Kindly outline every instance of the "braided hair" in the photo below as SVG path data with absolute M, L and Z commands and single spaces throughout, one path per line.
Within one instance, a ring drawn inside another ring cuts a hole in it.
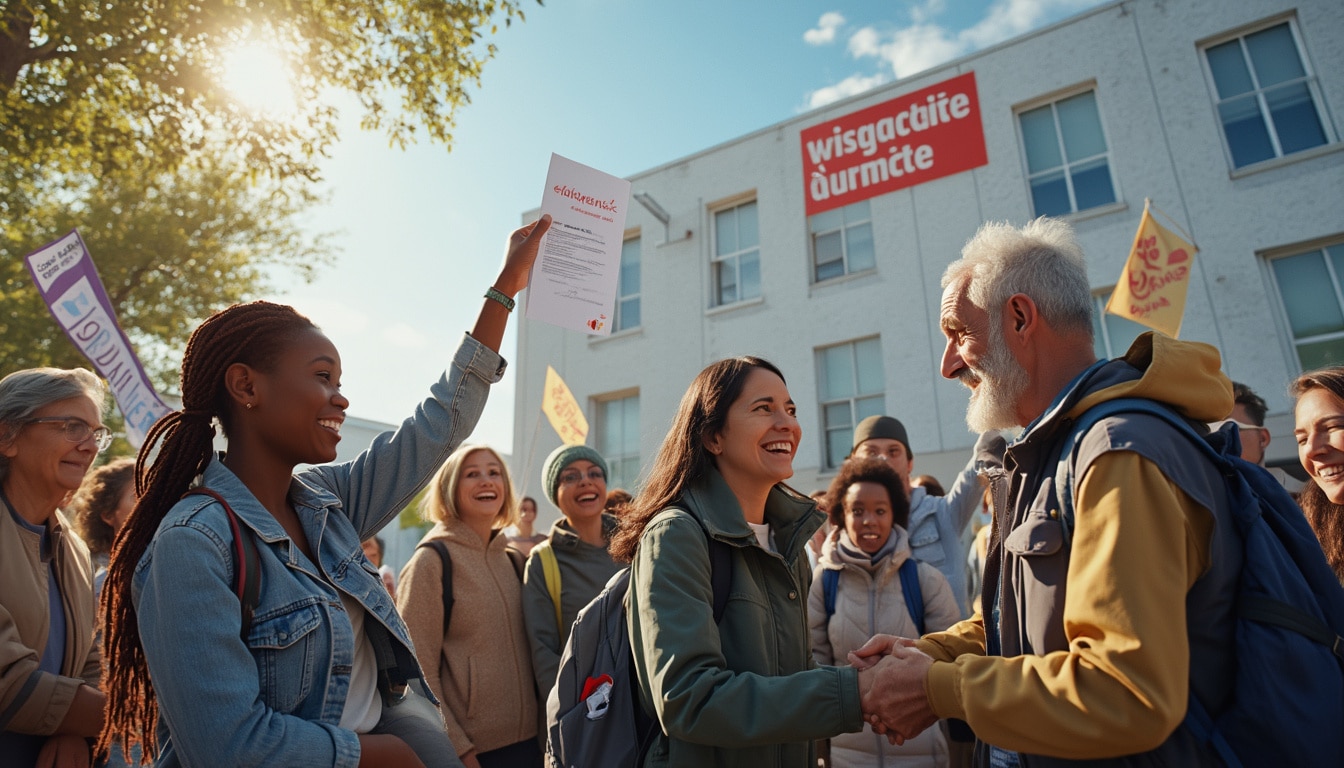
M 313 322 L 289 306 L 258 301 L 231 306 L 209 317 L 191 334 L 181 364 L 182 409 L 161 417 L 150 430 L 135 462 L 135 481 L 139 501 L 115 540 L 103 596 L 106 717 L 96 750 L 101 760 L 115 742 L 129 755 L 130 742 L 140 741 L 151 760 L 158 755 L 153 737 L 159 712 L 132 602 L 132 576 L 163 518 L 205 469 L 213 456 L 214 419 L 218 419 L 226 436 L 231 433 L 233 406 L 225 387 L 225 372 L 238 362 L 264 372 L 272 370 L 279 353 L 300 334 L 317 328 Z M 155 459 L 155 445 L 162 442 Z

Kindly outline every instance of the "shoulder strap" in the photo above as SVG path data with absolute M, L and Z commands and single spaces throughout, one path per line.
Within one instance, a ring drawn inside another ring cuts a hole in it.
M 442 562 L 442 591 L 443 613 L 443 633 L 446 638 L 449 629 L 452 610 L 455 602 L 453 586 L 453 568 L 451 555 L 446 544 L 441 540 L 435 539 L 418 544 L 417 548 L 427 547 L 436 551 Z
M 1072 425 L 1068 436 L 1062 443 L 1055 479 L 1056 494 L 1060 503 L 1065 547 L 1071 546 L 1072 525 L 1074 520 L 1073 481 L 1078 448 L 1087 432 L 1101 420 L 1120 413 L 1138 413 L 1147 414 L 1161 419 L 1180 432 L 1210 460 L 1220 467 L 1224 464 L 1223 459 L 1206 439 L 1194 431 L 1190 424 L 1168 407 L 1144 398 L 1117 398 L 1097 405 L 1085 411 Z
M 505 552 L 509 559 L 515 571 L 515 573 L 520 583 L 524 580 L 525 565 L 526 557 L 522 551 L 510 545 L 505 547 Z
M 825 568 L 822 572 L 822 579 L 824 603 L 826 614 L 828 618 L 834 615 L 836 609 L 836 605 L 838 589 L 839 571 L 829 568 Z
M 557 627 L 561 632 L 561 636 L 565 634 L 562 622 L 561 595 L 561 577 L 557 558 L 549 540 L 537 545 L 534 551 L 539 555 L 543 569 L 543 577 L 546 587 L 554 606 Z
M 906 559 L 899 569 L 899 573 L 902 590 L 908 612 L 913 620 L 920 636 L 926 633 L 924 617 L 925 613 L 921 587 L 918 576 L 918 561 L 912 556 Z
M 252 535 L 239 522 L 237 515 L 223 496 L 214 490 L 202 487 L 189 490 L 185 495 L 203 495 L 212 498 L 225 509 L 233 539 L 233 547 L 234 591 L 239 599 L 241 619 L 240 636 L 245 642 L 252 626 L 254 613 L 259 601 L 261 575 L 258 550 Z
M 713 614 L 716 625 L 720 622 L 725 612 L 731 587 L 733 567 L 731 546 L 710 536 L 706 531 L 711 567 L 711 581 L 713 597 Z

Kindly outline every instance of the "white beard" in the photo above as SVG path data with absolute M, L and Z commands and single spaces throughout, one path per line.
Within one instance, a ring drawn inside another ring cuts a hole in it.
M 963 383 L 979 382 L 971 394 L 966 416 L 967 426 L 975 433 L 1019 427 L 1016 404 L 1030 385 L 1030 376 L 1006 348 L 1001 326 L 992 319 L 989 348 L 980 370 L 969 368 L 961 376 Z

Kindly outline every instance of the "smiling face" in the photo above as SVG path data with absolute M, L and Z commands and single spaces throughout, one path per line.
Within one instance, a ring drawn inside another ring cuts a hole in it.
M 604 510 L 607 492 L 605 476 L 601 467 L 585 459 L 578 459 L 564 467 L 559 474 L 560 481 L 556 491 L 556 503 L 563 515 L 571 521 L 591 519 L 600 516 Z
M 341 364 L 339 355 L 333 343 L 320 331 L 310 329 L 302 332 L 279 354 L 271 372 L 256 372 L 255 408 L 258 426 L 272 449 L 288 462 L 318 464 L 333 461 L 349 401 L 340 393 Z
M 849 486 L 843 498 L 845 529 L 852 543 L 865 553 L 871 555 L 879 551 L 887 542 L 893 527 L 893 519 L 891 498 L 886 487 L 876 482 L 858 481 Z
M 792 462 L 801 438 L 801 428 L 796 417 L 796 408 L 784 382 L 780 377 L 763 368 L 754 368 L 746 376 L 741 393 L 729 407 L 723 428 L 706 446 L 714 454 L 720 472 L 732 487 L 743 486 L 766 490 L 793 475 Z
M 20 484 L 38 498 L 55 499 L 51 511 L 67 493 L 77 490 L 97 454 L 96 440 L 92 434 L 79 443 L 70 441 L 65 435 L 65 424 L 61 422 L 24 423 L 14 436 L 0 447 L 9 462 L 6 486 Z M 30 418 L 35 419 L 58 418 L 78 419 L 95 428 L 102 426 L 98 407 L 89 397 L 77 396 L 48 404 L 36 410 Z
M 1295 412 L 1295 433 L 1300 461 L 1310 477 L 1315 481 L 1333 504 L 1344 504 L 1344 403 L 1329 391 L 1321 388 L 1313 388 L 1304 392 L 1297 401 Z
M 942 376 L 959 380 L 972 390 L 965 420 L 974 433 L 1026 425 L 1018 412 L 1018 403 L 1030 385 L 1028 374 L 1007 347 L 1000 318 L 994 318 L 985 310 L 974 305 L 967 295 L 967 280 L 949 284 L 943 295 L 940 314 L 940 325 L 947 339 L 941 367 Z
M 461 465 L 455 492 L 454 506 L 459 518 L 471 525 L 491 526 L 499 515 L 505 502 L 505 479 L 503 466 L 493 453 L 483 450 L 477 450 L 467 455 Z

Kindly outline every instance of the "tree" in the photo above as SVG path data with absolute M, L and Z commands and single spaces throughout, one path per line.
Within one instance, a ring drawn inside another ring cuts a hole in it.
M 324 236 L 304 234 L 294 215 L 314 201 L 310 193 L 254 180 L 240 161 L 227 155 L 211 158 L 199 153 L 175 173 L 146 176 L 127 171 L 102 176 L 66 174 L 61 185 L 32 183 L 10 169 L 0 170 L 0 184 L 11 184 L 0 196 L 0 214 L 8 219 L 0 235 L 0 375 L 36 365 L 90 366 L 60 331 L 33 284 L 22 256 L 77 226 L 86 243 L 122 325 L 162 391 L 176 391 L 177 357 L 193 327 L 216 309 L 271 289 L 273 279 L 289 272 L 309 280 L 315 269 L 331 262 L 332 250 Z
M 405 145 L 421 127 L 435 141 L 450 144 L 456 108 L 470 100 L 466 88 L 478 83 L 483 64 L 497 51 L 492 43 L 482 44 L 483 29 L 495 34 L 497 17 L 507 24 L 524 17 L 520 0 L 344 0 L 328 4 L 285 0 L 150 0 L 92 3 L 69 0 L 9 0 L 0 9 L 0 162 L 52 169 L 94 169 L 99 173 L 134 166 L 153 171 L 170 170 L 194 151 L 223 136 L 252 169 L 280 178 L 317 178 L 314 162 L 336 137 L 336 112 L 320 99 L 328 89 L 353 93 L 363 109 L 363 128 L 385 130 L 394 144 Z M 266 41 L 286 62 L 305 113 L 303 121 L 274 121 L 245 109 L 221 85 L 228 47 L 249 40 Z

